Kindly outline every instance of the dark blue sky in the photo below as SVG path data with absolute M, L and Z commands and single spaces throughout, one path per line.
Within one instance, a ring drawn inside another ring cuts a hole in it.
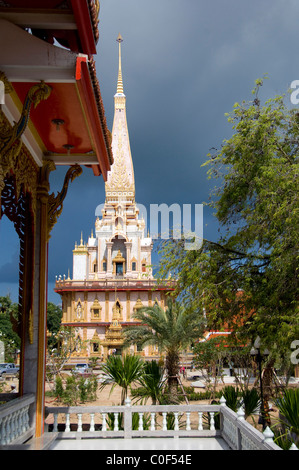
M 263 98 L 287 92 L 293 80 L 299 79 L 298 40 L 299 1 L 295 0 L 162 0 L 101 0 L 98 52 L 96 59 L 97 70 L 108 126 L 112 128 L 118 64 L 118 47 L 116 39 L 119 32 L 123 35 L 122 61 L 124 89 L 127 99 L 127 116 L 136 183 L 136 201 L 149 208 L 149 204 L 198 204 L 208 201 L 210 191 L 217 182 L 207 180 L 206 171 L 202 166 L 211 147 L 220 148 L 223 139 L 231 137 L 232 130 L 224 114 L 231 111 L 235 102 L 250 100 L 255 80 L 267 73 L 269 77 L 263 88 Z M 63 213 L 52 232 L 49 248 L 49 301 L 59 302 L 59 296 L 53 293 L 54 275 L 67 274 L 68 268 L 72 273 L 72 250 L 82 231 L 85 242 L 94 226 L 96 206 L 104 202 L 104 179 L 95 177 L 90 169 L 84 169 L 83 175 L 72 183 L 65 201 Z M 16 300 L 16 290 L 13 284 L 17 279 L 18 263 L 18 240 L 5 217 L 0 225 L 0 296 L 10 292 Z M 204 237 L 215 239 L 217 235 L 217 224 L 211 212 L 204 208 Z M 60 167 L 51 177 L 51 191 L 60 191 L 66 169 Z

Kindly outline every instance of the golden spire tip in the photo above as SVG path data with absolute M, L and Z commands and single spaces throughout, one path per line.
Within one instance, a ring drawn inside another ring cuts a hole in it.
M 119 33 L 117 38 L 116 41 L 120 43 L 123 42 L 123 39 L 120 33 Z

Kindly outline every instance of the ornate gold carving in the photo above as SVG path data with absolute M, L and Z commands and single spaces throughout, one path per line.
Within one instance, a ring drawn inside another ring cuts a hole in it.
M 119 300 L 120 299 L 117 299 L 112 309 L 113 312 L 112 321 L 118 321 L 123 319 L 123 308 Z
M 79 298 L 78 302 L 76 303 L 75 304 L 75 316 L 74 320 L 78 322 L 83 321 L 84 319 L 84 312 L 81 299 Z
M 31 193 L 32 209 L 34 216 L 36 212 L 36 195 L 38 176 L 38 167 L 26 148 L 20 140 L 15 143 L 5 155 L 1 155 L 0 162 L 0 198 L 5 185 L 5 178 L 9 175 L 13 174 L 15 177 L 15 195 L 17 200 L 19 200 L 22 186 L 25 194 L 27 192 Z M 11 126 L 1 110 L 0 115 L 0 140 L 2 140 L 1 135 L 10 133 Z
M 12 85 L 11 84 L 8 80 L 4 72 L 2 71 L 0 71 L 0 79 L 4 84 L 5 90 L 5 94 L 9 94 L 12 93 L 13 89 Z
M 30 344 L 33 344 L 33 313 L 31 308 L 29 312 L 28 325 L 28 335 Z
M 42 82 L 38 84 L 31 87 L 28 92 L 26 96 L 20 118 L 18 122 L 13 125 L 10 129 L 5 131 L 1 130 L 0 135 L 0 153 L 2 158 L 6 156 L 10 151 L 15 144 L 21 137 L 25 130 L 27 126 L 32 106 L 36 107 L 42 100 L 46 100 L 51 94 L 51 88 L 46 84 L 42 80 Z M 19 142 L 19 146 L 22 144 Z
M 125 164 L 124 154 L 120 141 L 118 147 L 118 155 L 112 167 L 110 180 L 105 184 L 105 188 L 106 192 L 109 191 L 128 191 L 135 192 L 134 184 L 131 184 L 130 178 L 128 174 L 126 165 Z
M 99 301 L 96 297 L 90 309 L 91 313 L 91 320 L 98 320 L 98 322 L 101 318 L 102 307 L 99 302 Z
M 138 298 L 136 303 L 134 307 L 133 308 L 134 313 L 136 313 L 137 310 L 143 307 L 144 307 L 144 306 L 140 298 Z

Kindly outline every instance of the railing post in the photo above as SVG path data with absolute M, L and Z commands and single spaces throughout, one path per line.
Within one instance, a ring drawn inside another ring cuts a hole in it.
M 94 432 L 95 430 L 94 413 L 91 413 L 90 416 L 90 432 Z
M 224 416 L 222 410 L 222 408 L 226 407 L 226 400 L 222 394 L 222 396 L 220 400 L 220 407 L 221 405 L 220 414 L 220 429 L 221 433 L 223 432 L 224 424 Z
M 273 440 L 274 434 L 268 426 L 267 426 L 264 431 L 263 434 L 264 438 L 264 442 L 268 442 L 272 443 L 274 442 Z
M 238 418 L 237 419 L 237 444 L 237 449 L 235 450 L 242 450 L 242 434 L 239 425 L 238 421 L 245 421 L 245 417 L 244 419 L 245 414 L 243 409 L 244 408 L 240 407 L 237 413 Z
M 132 439 L 132 414 L 131 401 L 129 397 L 127 397 L 125 401 L 124 420 L 124 438 Z

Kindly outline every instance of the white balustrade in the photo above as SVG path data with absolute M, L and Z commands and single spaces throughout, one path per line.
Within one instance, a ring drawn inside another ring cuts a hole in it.
M 29 414 L 30 405 L 32 405 L 35 400 L 34 395 L 26 395 L 26 396 L 15 399 L 0 407 L 0 445 L 8 445 L 14 443 L 21 443 L 33 435 L 33 429 L 30 425 Z
M 237 414 L 227 407 L 223 396 L 219 405 L 135 405 L 131 406 L 130 399 L 127 399 L 124 406 L 98 407 L 84 407 L 84 416 L 89 416 L 89 431 L 83 431 L 82 415 L 83 409 L 79 407 L 64 407 L 47 408 L 47 414 L 54 414 L 54 420 L 53 431 L 58 432 L 58 414 L 64 416 L 66 425 L 65 432 L 59 432 L 59 439 L 70 437 L 76 438 L 101 437 L 168 437 L 209 437 L 222 436 L 233 450 L 244 449 L 258 449 L 281 450 L 273 441 L 273 435 L 269 429 L 263 434 L 258 431 L 244 419 L 244 409 L 239 409 Z M 78 422 L 77 431 L 70 434 L 70 416 L 77 417 Z M 133 428 L 133 412 L 137 417 L 135 428 Z M 102 419 L 98 419 L 96 424 L 95 415 L 100 415 Z

